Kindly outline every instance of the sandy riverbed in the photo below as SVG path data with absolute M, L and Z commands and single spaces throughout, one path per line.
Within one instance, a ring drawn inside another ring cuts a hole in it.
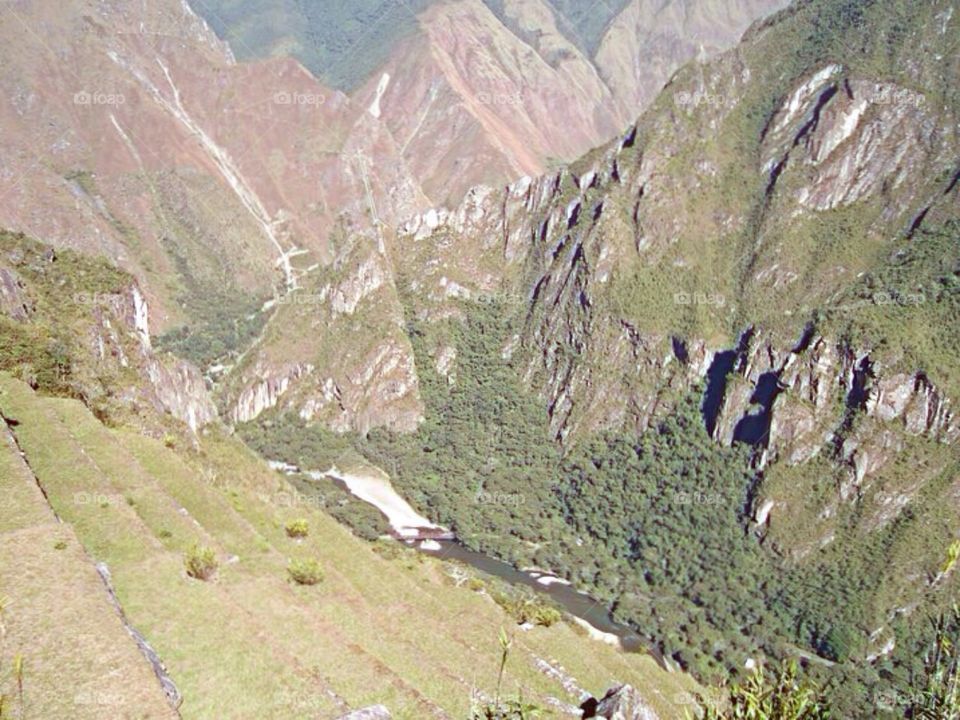
M 354 496 L 374 506 L 382 512 L 395 532 L 402 537 L 416 537 L 420 531 L 425 529 L 441 531 L 446 529 L 434 524 L 420 514 L 403 498 L 394 489 L 387 475 L 374 468 L 344 472 L 335 467 L 318 475 L 331 477 L 343 483 Z

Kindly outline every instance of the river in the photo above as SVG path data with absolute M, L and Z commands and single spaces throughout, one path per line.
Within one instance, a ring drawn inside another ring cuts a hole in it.
M 612 619 L 610 609 L 600 601 L 573 587 L 566 581 L 547 572 L 532 570 L 521 570 L 485 554 L 470 550 L 452 537 L 452 533 L 417 513 L 393 487 L 388 476 L 377 468 L 366 468 L 343 472 L 335 467 L 325 472 L 310 471 L 305 474 L 314 479 L 328 477 L 359 499 L 375 507 L 385 516 L 391 527 L 394 537 L 433 557 L 461 562 L 488 576 L 492 576 L 512 585 L 527 587 L 545 595 L 583 627 L 592 638 L 615 645 L 628 652 L 648 652 L 666 669 L 671 669 L 659 651 L 631 628 Z

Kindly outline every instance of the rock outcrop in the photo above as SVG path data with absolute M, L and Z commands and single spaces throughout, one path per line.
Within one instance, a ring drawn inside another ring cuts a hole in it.
M 659 716 L 645 701 L 637 690 L 629 685 L 621 685 L 610 688 L 600 700 L 593 699 L 589 700 L 581 707 L 584 711 L 583 718 L 603 718 L 607 720 L 658 720 Z

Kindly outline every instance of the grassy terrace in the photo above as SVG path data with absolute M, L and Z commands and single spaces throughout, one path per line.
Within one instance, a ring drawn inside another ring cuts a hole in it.
M 350 709 L 382 702 L 399 718 L 465 717 L 473 688 L 492 693 L 497 671 L 497 631 L 516 627 L 486 594 L 452 582 L 447 564 L 405 551 L 383 554 L 307 503 L 297 501 L 292 488 L 236 441 L 212 431 L 195 449 L 174 448 L 126 430 L 107 429 L 76 401 L 38 397 L 23 383 L 0 373 L 0 412 L 16 421 L 12 429 L 30 467 L 24 465 L 9 435 L 0 446 L 0 541 L 3 545 L 0 596 L 10 597 L 0 669 L 8 693 L 11 655 L 21 651 L 26 659 L 25 693 L 35 716 L 106 717 L 167 717 L 170 713 L 158 684 L 108 602 L 91 562 L 106 562 L 128 619 L 156 649 L 185 698 L 180 711 L 185 718 L 334 717 Z M 664 673 L 648 656 L 623 654 L 561 623 L 516 634 L 505 687 L 546 704 L 548 696 L 575 706 L 580 700 L 536 666 L 539 659 L 561 668 L 587 691 L 598 695 L 617 681 L 637 686 L 663 718 L 684 716 L 677 695 L 695 689 L 685 675 Z M 208 583 L 186 577 L 183 554 L 196 543 L 214 549 L 220 568 Z M 290 583 L 286 570 L 290 558 L 318 558 L 326 579 L 311 588 Z M 61 690 L 65 668 L 104 703 L 79 705 Z M 297 517 L 307 520 L 310 534 L 300 540 L 288 538 L 284 525 Z M 29 473 L 33 469 L 63 523 L 58 525 Z

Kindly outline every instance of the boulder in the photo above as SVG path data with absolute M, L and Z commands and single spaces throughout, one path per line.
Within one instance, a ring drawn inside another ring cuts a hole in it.
M 584 710 L 583 718 L 603 718 L 607 720 L 659 720 L 658 715 L 643 699 L 639 692 L 630 685 L 621 685 L 610 688 L 599 702 L 594 697 L 588 700 L 580 707 Z

